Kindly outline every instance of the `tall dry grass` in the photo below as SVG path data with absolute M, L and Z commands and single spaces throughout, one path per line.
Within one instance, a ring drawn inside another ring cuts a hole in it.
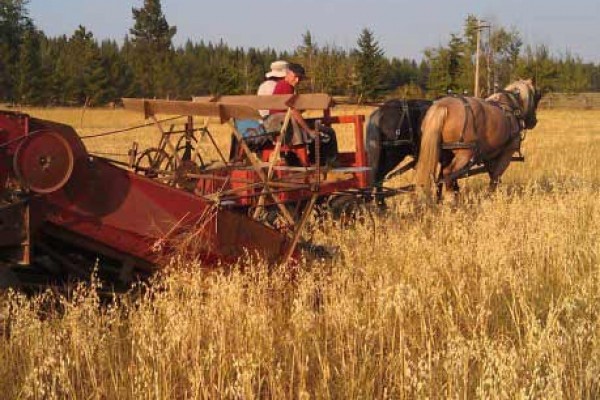
M 421 208 L 406 196 L 391 201 L 391 212 L 345 231 L 329 224 L 314 233 L 315 241 L 340 248 L 338 257 L 330 262 L 302 262 L 293 275 L 287 270 L 268 271 L 260 262 L 244 273 L 199 273 L 200 266 L 177 259 L 148 288 L 118 297 L 115 302 L 102 306 L 94 286 L 78 288 L 70 299 L 49 293 L 34 298 L 10 292 L 0 304 L 0 393 L 7 398 L 209 398 L 596 398 L 600 396 L 600 217 L 598 157 L 600 153 L 600 113 L 591 111 L 540 112 L 540 124 L 526 141 L 527 163 L 510 166 L 500 192 L 488 196 L 483 178 L 472 178 L 464 184 L 464 197 L 458 207 Z

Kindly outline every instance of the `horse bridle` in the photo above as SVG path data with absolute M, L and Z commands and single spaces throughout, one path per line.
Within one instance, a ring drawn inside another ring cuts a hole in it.
M 533 124 L 533 120 L 534 116 L 533 112 L 535 105 L 535 89 L 533 93 L 528 95 L 527 113 L 524 116 L 525 110 L 525 106 L 520 95 L 520 91 L 517 89 L 515 90 L 502 90 L 498 92 L 503 94 L 508 98 L 510 103 L 511 113 L 515 116 L 522 126 L 522 129 L 529 129 Z

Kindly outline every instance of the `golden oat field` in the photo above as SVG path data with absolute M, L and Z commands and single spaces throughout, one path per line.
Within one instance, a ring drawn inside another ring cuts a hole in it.
M 329 223 L 312 232 L 315 242 L 339 248 L 334 260 L 303 262 L 293 270 L 269 270 L 257 262 L 250 271 L 202 273 L 192 261 L 176 259 L 146 289 L 119 296 L 107 304 L 101 301 L 95 287 L 79 287 L 69 299 L 49 292 L 35 297 L 6 292 L 0 301 L 0 397 L 30 399 L 400 399 L 480 398 L 567 399 L 600 398 L 600 111 L 541 111 L 537 128 L 529 133 L 523 147 L 527 162 L 510 165 L 498 193 L 488 194 L 483 176 L 465 180 L 459 205 L 419 206 L 408 194 L 391 200 L 389 212 L 375 215 L 367 222 L 343 230 Z M 121 110 L 78 110 L 32 109 L 30 114 L 72 124 L 83 136 L 144 122 L 138 117 Z M 158 139 L 154 129 L 146 128 L 137 132 L 86 141 L 89 150 L 123 154 L 134 139 L 146 145 Z M 226 127 L 213 127 L 223 146 L 228 137 Z M 351 147 L 350 132 L 338 131 L 344 146 Z M 368 112 L 347 107 L 344 112 Z

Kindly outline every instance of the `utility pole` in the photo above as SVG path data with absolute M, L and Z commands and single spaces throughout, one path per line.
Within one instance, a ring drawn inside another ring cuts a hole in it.
M 480 63 L 481 41 L 481 33 L 483 29 L 489 29 L 490 25 L 483 20 L 478 20 L 476 29 L 477 33 L 476 44 L 476 63 L 475 67 L 474 88 L 474 96 L 479 98 L 480 94 L 479 76 L 480 74 Z
M 492 84 L 492 81 L 496 81 L 495 71 L 493 68 L 493 56 L 494 58 L 492 42 L 491 24 L 488 28 L 488 34 L 487 57 L 487 62 L 486 60 L 487 68 L 487 96 L 488 96 L 495 92 L 495 85 Z

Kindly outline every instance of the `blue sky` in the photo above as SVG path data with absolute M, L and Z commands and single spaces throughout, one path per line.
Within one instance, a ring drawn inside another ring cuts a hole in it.
M 409 0 L 280 0 L 276 1 L 256 0 L 162 0 L 163 9 L 169 23 L 178 27 L 178 33 L 175 39 L 176 44 L 182 44 L 187 39 L 213 41 L 223 40 L 233 46 L 273 47 L 278 50 L 291 50 L 301 43 L 301 34 L 309 30 L 318 44 L 333 44 L 346 48 L 354 47 L 359 32 L 365 27 L 372 29 L 387 56 L 421 58 L 423 49 L 447 42 L 451 33 L 460 31 L 465 17 L 470 13 L 507 27 L 516 27 L 522 34 L 524 41 L 531 44 L 547 43 L 555 54 L 563 54 L 567 51 L 580 56 L 586 61 L 600 62 L 600 0 L 496 0 Z M 70 35 L 80 24 L 92 31 L 98 39 L 109 38 L 122 39 L 133 24 L 131 9 L 143 5 L 143 0 L 29 0 L 30 15 L 38 26 L 51 36 L 62 34 Z

